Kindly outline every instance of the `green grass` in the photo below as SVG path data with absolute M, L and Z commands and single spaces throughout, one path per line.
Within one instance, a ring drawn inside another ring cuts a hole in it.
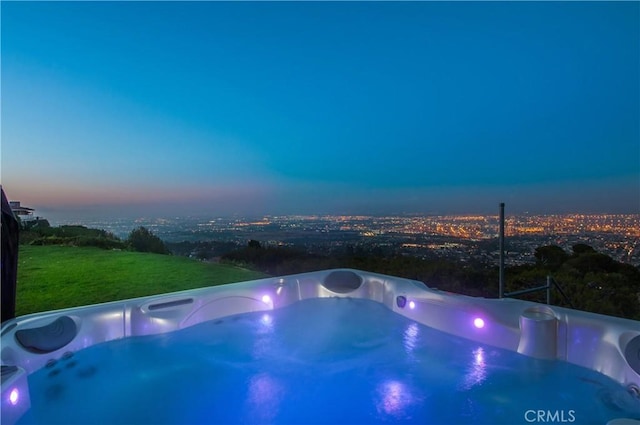
M 263 273 L 226 265 L 203 263 L 183 257 L 124 251 L 106 250 L 90 247 L 54 246 L 36 246 L 20 245 L 16 302 L 16 316 L 37 312 L 124 299 L 248 280 L 264 277 Z

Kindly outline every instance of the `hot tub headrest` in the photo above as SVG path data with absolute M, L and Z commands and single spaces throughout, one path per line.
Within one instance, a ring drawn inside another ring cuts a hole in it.
M 336 293 L 349 293 L 361 287 L 363 281 L 362 277 L 352 271 L 344 270 L 336 270 L 328 274 L 323 281 L 323 286 L 328 289 Z
M 32 352 L 39 353 L 48 353 L 59 349 L 65 346 L 74 339 L 77 334 L 77 326 L 73 319 L 68 316 L 61 316 L 48 325 L 34 328 L 18 330 L 15 334 L 16 340 L 26 349 Z
M 640 334 L 631 340 L 627 345 L 625 351 L 625 357 L 627 361 L 630 366 L 636 373 L 640 375 Z

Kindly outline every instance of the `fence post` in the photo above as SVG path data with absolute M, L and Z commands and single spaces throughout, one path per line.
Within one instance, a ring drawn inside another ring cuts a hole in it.
M 551 284 L 552 286 L 551 276 L 549 275 L 547 275 L 547 280 L 546 278 L 547 283 L 546 292 L 546 304 L 549 305 L 551 304 Z
M 504 262 L 505 264 L 504 255 L 504 232 L 505 228 L 504 223 L 504 203 L 500 203 L 499 228 L 499 256 L 500 260 L 499 267 L 499 298 L 504 298 Z

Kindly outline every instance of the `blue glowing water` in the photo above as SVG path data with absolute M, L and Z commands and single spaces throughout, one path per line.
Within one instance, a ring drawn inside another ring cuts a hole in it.
M 546 423 L 605 424 L 608 420 L 621 417 L 640 418 L 640 401 L 604 375 L 563 362 L 538 360 L 452 336 L 424 326 L 393 313 L 380 304 L 365 300 L 331 298 L 306 300 L 269 313 L 248 313 L 208 322 L 169 334 L 132 338 L 100 344 L 78 352 L 73 357 L 59 360 L 55 366 L 37 371 L 29 377 L 32 407 L 19 424 L 204 424 L 223 423 L 362 424 L 381 423 L 458 424 L 513 424 L 540 423 L 540 411 Z

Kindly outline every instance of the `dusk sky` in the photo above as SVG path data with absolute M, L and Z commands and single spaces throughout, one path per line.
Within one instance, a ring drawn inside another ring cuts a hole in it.
M 299 214 L 496 213 L 504 201 L 509 213 L 528 211 L 534 213 L 584 212 L 640 213 L 640 2 L 239 2 L 1 2 L 1 183 L 9 198 L 37 209 L 37 214 L 120 216 Z

